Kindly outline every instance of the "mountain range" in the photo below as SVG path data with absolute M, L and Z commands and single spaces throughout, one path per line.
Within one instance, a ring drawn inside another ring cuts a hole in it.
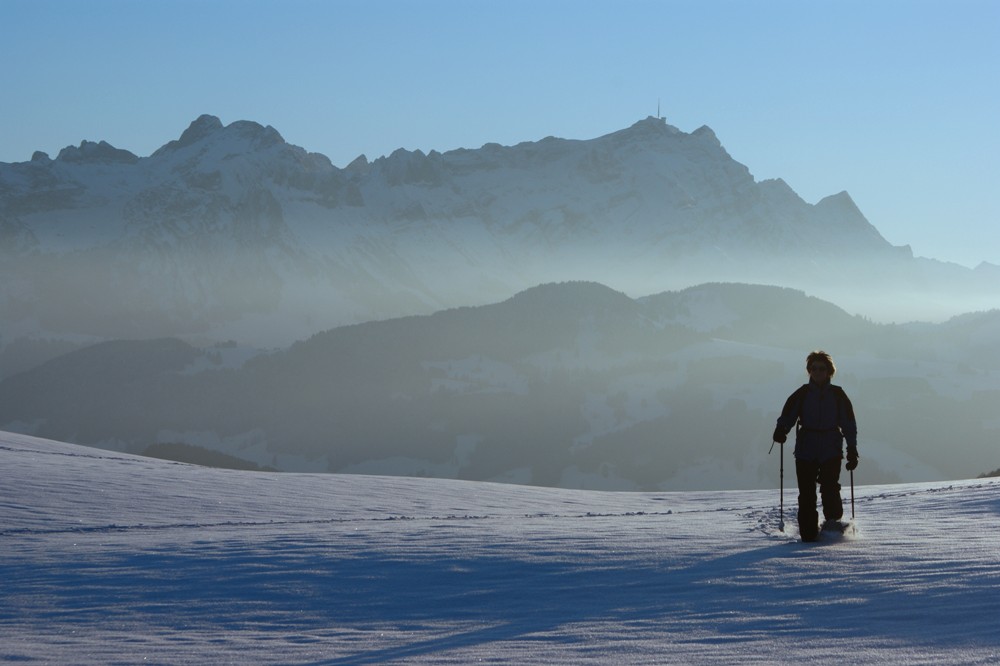
M 865 470 L 872 482 L 920 481 L 972 476 L 997 465 L 993 452 L 999 426 L 989 416 L 1000 394 L 991 347 L 999 334 L 1000 268 L 984 263 L 974 270 L 915 256 L 885 241 L 844 191 L 809 205 L 780 180 L 756 181 L 706 126 L 688 134 L 655 117 L 592 140 L 549 139 L 442 153 L 400 150 L 371 162 L 362 155 L 345 168 L 284 141 L 276 129 L 246 120 L 229 124 L 207 114 L 147 158 L 97 141 L 0 167 L 0 428 L 136 453 L 164 451 L 276 470 L 390 473 L 605 489 L 755 488 L 776 484 L 774 460 L 761 456 L 783 398 L 803 380 L 802 356 L 824 346 L 845 364 L 839 379 L 858 404 Z
M 0 429 L 134 453 L 154 453 L 149 447 L 204 450 L 203 463 L 221 453 L 257 466 L 286 471 L 369 473 L 496 481 L 583 489 L 650 490 L 772 488 L 778 485 L 779 455 L 767 456 L 776 417 L 787 395 L 806 380 L 805 355 L 819 345 L 832 352 L 841 371 L 834 378 L 851 396 L 858 416 L 863 479 L 870 484 L 969 478 L 995 467 L 1000 424 L 994 416 L 1000 396 L 1000 365 L 991 351 L 1000 332 L 1000 311 L 964 315 L 939 324 L 879 324 L 794 289 L 736 284 L 710 284 L 636 299 L 597 283 L 572 282 L 537 286 L 496 304 L 332 328 L 283 349 L 256 355 L 231 343 L 200 348 L 175 338 L 105 342 L 74 351 L 0 381 Z
M 400 150 L 371 162 L 363 155 L 341 170 L 323 156 L 286 143 L 277 130 L 248 120 L 226 124 L 206 114 L 152 154 L 143 158 L 102 141 L 66 147 L 53 159 L 41 152 L 25 163 L 0 163 L 0 347 L 21 343 L 21 353 L 48 358 L 71 343 L 128 338 L 179 337 L 201 343 L 232 341 L 261 346 L 282 346 L 335 326 L 496 302 L 538 284 L 579 280 L 600 282 L 634 297 L 716 281 L 770 284 L 803 290 L 878 321 L 934 319 L 996 306 L 1000 292 L 1000 268 L 986 263 L 974 270 L 913 256 L 909 248 L 892 246 L 873 228 L 845 191 L 809 205 L 782 180 L 755 181 L 748 168 L 734 160 L 707 126 L 688 134 L 652 116 L 622 130 L 590 140 L 545 139 L 508 146 L 494 144 L 442 153 Z

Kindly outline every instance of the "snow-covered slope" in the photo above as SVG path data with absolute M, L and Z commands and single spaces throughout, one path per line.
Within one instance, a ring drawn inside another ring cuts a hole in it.
M 637 296 L 709 281 L 756 282 L 798 287 L 880 320 L 963 311 L 996 303 L 997 287 L 988 272 L 914 259 L 906 247 L 891 247 L 844 192 L 810 205 L 780 180 L 756 182 L 748 168 L 731 158 L 710 128 L 685 133 L 653 117 L 618 132 L 585 141 L 551 138 L 506 147 L 493 144 L 443 153 L 400 150 L 370 162 L 364 156 L 340 170 L 325 157 L 286 143 L 276 129 L 245 120 L 226 125 L 208 114 L 150 156 L 140 157 L 102 142 L 66 148 L 53 160 L 41 153 L 26 163 L 0 164 L 0 314 L 2 342 L 21 336 L 147 337 L 181 335 L 282 346 L 331 326 L 495 301 L 542 282 L 592 279 Z
M 1000 509 L 998 480 L 856 488 L 856 536 L 801 545 L 791 528 L 778 532 L 778 491 L 698 493 L 601 493 L 422 479 L 220 471 L 129 456 L 0 432 L 0 660 L 21 663 L 129 664 L 279 663 L 344 664 L 408 663 L 631 664 L 771 663 L 860 664 L 988 664 L 1000 660 L 1000 538 L 995 527 Z

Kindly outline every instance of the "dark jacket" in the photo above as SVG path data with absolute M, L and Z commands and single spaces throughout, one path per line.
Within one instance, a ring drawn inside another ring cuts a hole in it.
M 828 383 L 815 383 L 811 381 L 795 391 L 787 400 L 777 421 L 777 429 L 786 434 L 798 423 L 794 453 L 795 459 L 822 462 L 843 456 L 842 445 L 846 437 L 848 452 L 857 452 L 857 425 L 851 401 L 841 387 Z

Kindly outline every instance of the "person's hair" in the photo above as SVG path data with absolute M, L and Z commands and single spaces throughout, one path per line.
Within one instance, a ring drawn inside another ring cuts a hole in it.
M 828 375 L 832 378 L 836 372 L 836 367 L 831 356 L 824 351 L 818 350 L 810 353 L 807 358 L 806 365 L 807 372 L 809 372 L 811 364 L 815 361 L 820 361 L 826 364 L 828 371 Z

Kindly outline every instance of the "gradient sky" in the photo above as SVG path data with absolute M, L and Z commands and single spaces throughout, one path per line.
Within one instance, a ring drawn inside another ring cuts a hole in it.
M 37 149 L 55 156 L 64 146 L 103 140 L 144 157 L 177 136 L 201 113 L 216 115 L 226 124 L 244 119 L 275 127 L 289 142 L 326 155 L 341 168 L 362 153 L 373 159 L 399 148 L 443 151 L 493 142 L 509 145 L 551 136 L 584 140 L 616 131 L 657 112 L 686 133 L 708 124 L 731 154 L 758 179 L 781 177 L 809 203 L 847 189 L 871 223 L 894 245 L 910 244 L 916 254 L 973 266 L 984 260 L 1000 264 L 1000 6 L 996 0 L 728 0 L 639 1 L 635 0 L 0 0 L 0 162 L 27 161 Z

